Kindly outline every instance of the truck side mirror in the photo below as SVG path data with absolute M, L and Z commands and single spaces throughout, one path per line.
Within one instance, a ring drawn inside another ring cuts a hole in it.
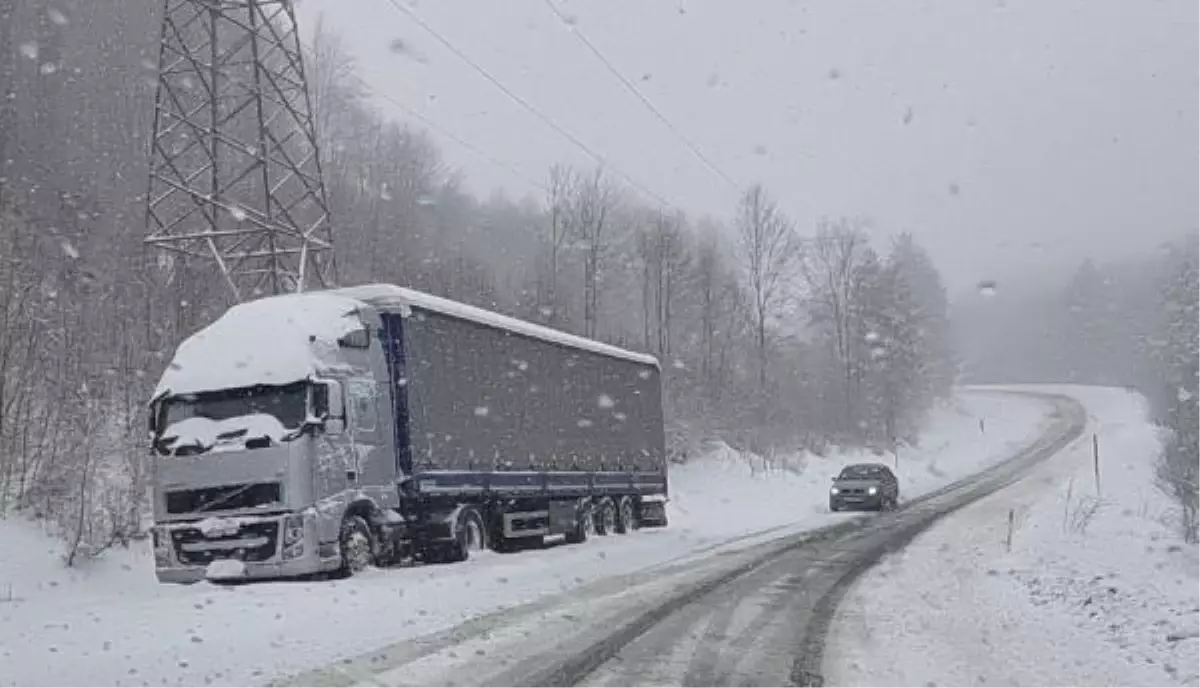
M 345 411 L 342 387 L 339 381 L 319 379 L 313 381 L 313 415 L 322 421 L 325 433 L 333 435 L 340 434 L 345 431 Z

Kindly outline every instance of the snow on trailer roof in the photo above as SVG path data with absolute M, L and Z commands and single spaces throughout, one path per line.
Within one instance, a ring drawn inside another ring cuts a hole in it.
M 337 289 L 332 292 L 359 300 L 374 307 L 398 309 L 403 312 L 412 307 L 477 323 L 557 344 L 658 367 L 660 362 L 653 356 L 631 351 L 607 344 L 458 302 L 405 288 L 386 284 L 370 284 Z

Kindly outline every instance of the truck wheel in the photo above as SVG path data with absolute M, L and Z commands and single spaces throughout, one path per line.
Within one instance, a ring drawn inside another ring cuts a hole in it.
M 477 509 L 468 507 L 460 512 L 456 529 L 457 534 L 452 561 L 465 561 L 469 559 L 471 552 L 477 552 L 487 549 L 487 537 L 483 519 Z
M 348 515 L 344 519 L 341 527 L 339 541 L 341 556 L 341 566 L 337 573 L 343 577 L 347 577 L 359 574 L 374 563 L 376 547 L 375 539 L 365 519 L 357 515 Z
M 598 504 L 599 515 L 595 525 L 596 533 L 603 536 L 615 533 L 617 528 L 617 510 L 615 505 L 611 499 L 606 497 Z
M 628 497 L 624 497 L 619 501 L 618 516 L 616 524 L 616 532 L 620 534 L 625 534 L 633 532 L 638 526 L 634 504 L 632 498 Z
M 579 544 L 587 541 L 588 538 L 596 534 L 596 526 L 593 507 L 589 504 L 584 504 L 579 506 L 577 510 L 574 528 L 566 536 L 567 543 L 572 544 Z
M 426 547 L 423 559 L 426 563 L 454 563 L 468 560 L 472 551 L 481 551 L 487 547 L 487 537 L 483 519 L 478 510 L 472 507 L 465 507 L 459 511 L 454 530 L 455 536 L 453 540 L 432 542 Z

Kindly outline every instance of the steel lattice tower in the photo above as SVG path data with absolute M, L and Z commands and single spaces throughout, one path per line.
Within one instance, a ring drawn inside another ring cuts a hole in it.
M 238 300 L 262 293 L 282 293 L 329 285 L 335 280 L 331 225 L 292 0 L 164 0 L 147 207 L 147 243 L 173 256 L 211 261 Z

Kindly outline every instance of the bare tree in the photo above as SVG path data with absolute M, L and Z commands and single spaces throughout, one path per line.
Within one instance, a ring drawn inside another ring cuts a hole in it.
M 744 193 L 739 206 L 737 222 L 744 273 L 748 292 L 752 300 L 758 365 L 759 392 L 766 390 L 768 363 L 768 322 L 778 311 L 784 300 L 786 283 L 798 254 L 799 243 L 791 223 L 779 210 L 760 185 L 754 185 Z
M 800 263 L 800 272 L 804 279 L 810 319 L 823 328 L 832 342 L 841 377 L 842 431 L 852 431 L 856 409 L 856 369 L 860 363 L 857 348 L 861 343 L 854 337 L 859 326 L 857 309 L 864 289 L 862 266 L 873 258 L 861 220 L 822 220 L 815 238 L 808 246 Z
M 584 257 L 584 336 L 596 337 L 598 332 L 601 275 L 608 245 L 610 227 L 618 201 L 618 190 L 605 174 L 602 168 L 598 168 L 591 174 L 580 178 L 574 193 L 572 225 L 581 244 Z
M 573 231 L 571 223 L 573 212 L 572 204 L 576 190 L 578 176 L 573 169 L 559 164 L 550 168 L 546 199 L 549 229 L 548 251 L 549 255 L 549 262 L 545 301 L 549 310 L 549 321 L 554 322 L 562 318 L 559 290 L 559 277 L 562 254 Z
M 683 237 L 685 219 L 681 214 L 669 215 L 660 210 L 655 212 L 647 224 L 638 234 L 638 250 L 642 272 L 643 337 L 645 347 L 661 356 L 671 354 L 673 307 L 680 298 L 688 257 Z

